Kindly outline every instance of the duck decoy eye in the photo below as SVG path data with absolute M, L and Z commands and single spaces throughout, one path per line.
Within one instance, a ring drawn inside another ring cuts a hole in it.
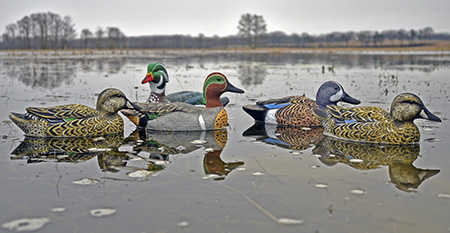
M 405 100 L 407 101 L 403 101 L 403 103 L 412 104 L 420 105 L 419 104 L 419 103 L 409 100 Z
M 122 98 L 122 95 L 118 94 L 115 94 L 111 96 L 114 98 Z

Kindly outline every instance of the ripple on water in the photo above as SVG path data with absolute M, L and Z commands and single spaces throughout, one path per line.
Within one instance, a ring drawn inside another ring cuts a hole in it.
M 112 215 L 116 213 L 117 211 L 116 209 L 106 208 L 99 208 L 101 209 L 96 209 L 90 210 L 90 214 L 95 217 L 104 217 Z
M 2 227 L 7 229 L 11 231 L 21 232 L 24 231 L 35 231 L 40 229 L 50 222 L 50 219 L 46 217 L 41 217 L 43 218 L 26 218 L 14 220 L 3 224 Z

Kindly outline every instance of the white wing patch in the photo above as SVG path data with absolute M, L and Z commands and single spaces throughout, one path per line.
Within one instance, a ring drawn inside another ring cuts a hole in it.
M 277 124 L 276 116 L 276 112 L 280 109 L 271 109 L 270 111 L 269 109 L 265 117 L 265 123 L 272 124 Z

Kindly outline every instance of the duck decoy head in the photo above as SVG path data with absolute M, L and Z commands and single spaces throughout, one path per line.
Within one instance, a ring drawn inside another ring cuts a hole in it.
M 391 115 L 395 120 L 400 121 L 412 121 L 417 118 L 426 119 L 432 121 L 441 122 L 440 118 L 429 111 L 424 105 L 421 99 L 417 95 L 410 93 L 403 93 L 396 96 L 393 101 L 391 105 Z
M 151 89 L 153 93 L 161 94 L 165 91 L 165 87 L 167 82 L 169 82 L 169 77 L 167 71 L 164 66 L 160 63 L 153 63 L 148 65 L 147 69 L 147 73 L 143 80 L 142 79 L 141 84 L 149 83 Z
M 244 90 L 236 87 L 229 82 L 224 74 L 216 72 L 208 75 L 204 82 L 203 91 L 203 101 L 206 107 L 210 107 L 223 106 L 219 99 L 221 94 L 225 92 L 244 93 Z
M 116 113 L 120 110 L 125 109 L 134 109 L 138 111 L 141 111 L 140 107 L 133 103 L 129 100 L 128 99 L 123 92 L 115 88 L 110 88 L 103 90 L 99 95 L 97 101 L 96 109 L 100 112 L 112 113 Z
M 340 101 L 352 104 L 360 104 L 359 100 L 352 97 L 347 93 L 344 90 L 342 86 L 338 83 L 334 81 L 327 81 L 320 86 L 317 92 L 316 99 L 317 104 L 322 107 L 324 107 L 328 105 L 335 105 Z

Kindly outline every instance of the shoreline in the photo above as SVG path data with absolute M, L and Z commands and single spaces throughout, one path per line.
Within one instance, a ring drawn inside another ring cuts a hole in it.
M 235 48 L 213 49 L 74 49 L 56 50 L 52 49 L 40 50 L 0 50 L 0 58 L 49 58 L 97 58 L 116 57 L 131 58 L 168 57 L 179 57 L 197 55 L 197 56 L 208 55 L 236 55 L 269 54 L 273 55 L 294 54 L 321 54 L 366 55 L 441 55 L 445 56 L 450 55 L 450 41 L 447 43 L 442 43 L 446 46 L 439 46 L 403 47 L 365 47 L 313 48 L 257 48 L 253 49 L 249 48 Z

